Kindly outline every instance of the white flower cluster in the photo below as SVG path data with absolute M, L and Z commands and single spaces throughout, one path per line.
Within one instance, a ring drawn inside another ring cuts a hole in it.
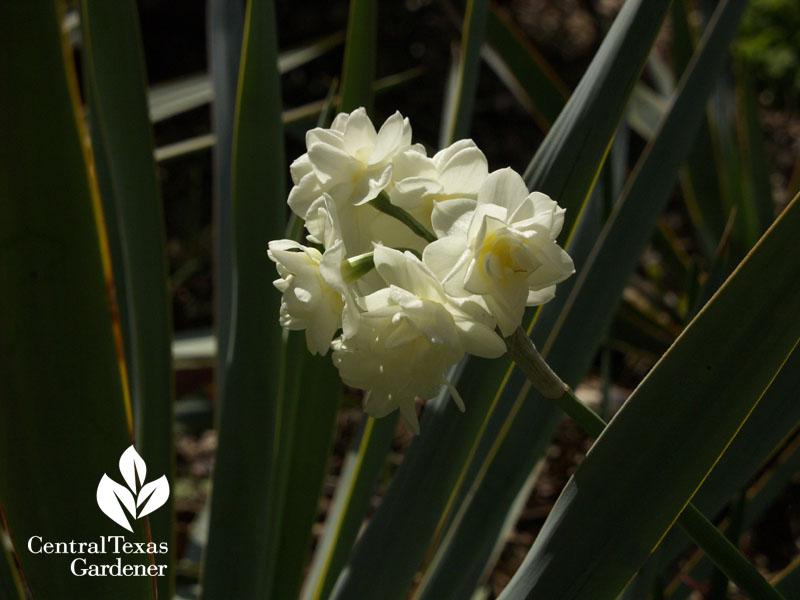
M 493 359 L 507 351 L 503 338 L 519 327 L 525 307 L 542 304 L 553 298 L 556 284 L 575 272 L 571 258 L 555 241 L 563 225 L 564 210 L 545 194 L 529 192 L 519 174 L 508 168 L 489 173 L 486 158 L 471 140 L 459 141 L 428 158 L 422 145 L 412 145 L 410 122 L 397 112 L 376 131 L 363 108 L 336 116 L 330 129 L 317 128 L 306 133 L 307 152 L 290 165 L 294 186 L 288 198 L 289 207 L 306 222 L 310 247 L 287 239 L 269 242 L 269 257 L 276 263 L 280 278 L 273 283 L 283 293 L 279 322 L 290 330 L 304 330 L 310 352 L 325 355 L 329 350 L 345 384 L 368 391 L 364 410 L 377 418 L 398 409 L 414 433 L 419 430 L 414 403 L 415 397 L 430 398 L 445 384 L 445 372 L 467 353 Z M 453 390 L 454 399 L 464 410 L 458 394 Z

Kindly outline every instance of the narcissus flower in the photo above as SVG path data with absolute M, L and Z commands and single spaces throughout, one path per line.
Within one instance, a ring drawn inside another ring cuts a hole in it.
M 304 219 L 309 245 L 285 239 L 269 243 L 269 256 L 276 264 L 280 278 L 273 283 L 282 293 L 280 323 L 290 330 L 304 330 L 309 351 L 323 355 L 333 347 L 332 358 L 346 384 L 366 391 L 364 410 L 377 418 L 398 409 L 412 430 L 419 432 L 414 399 L 434 397 L 446 382 L 446 372 L 467 353 L 492 359 L 506 353 L 505 337 L 519 328 L 525 306 L 540 304 L 552 298 L 556 284 L 574 272 L 571 258 L 555 243 L 564 221 L 564 210 L 546 195 L 528 191 L 521 177 L 509 168 L 489 174 L 486 159 L 471 139 L 459 141 L 429 158 L 422 146 L 412 145 L 409 121 L 396 112 L 376 131 L 363 108 L 336 116 L 330 129 L 316 128 L 306 134 L 307 151 L 290 166 L 294 185 L 288 200 L 291 210 Z M 454 400 L 464 410 L 458 391 L 451 387 Z
M 426 227 L 431 227 L 432 214 L 453 199 L 468 199 L 475 200 L 481 185 L 488 175 L 488 165 L 485 156 L 472 140 L 460 140 L 439 152 L 431 159 L 417 152 L 407 151 L 396 156 L 395 161 L 394 176 L 395 184 L 390 193 L 390 199 L 393 204 L 406 210 Z
M 474 207 L 468 200 L 454 201 L 448 211 L 440 211 L 435 216 L 434 227 L 445 236 L 426 246 L 423 257 L 425 262 L 441 279 L 448 294 L 459 297 L 477 295 L 482 297 L 504 336 L 509 336 L 520 325 L 525 306 L 533 306 L 545 303 L 554 297 L 556 284 L 570 276 L 575 270 L 570 257 L 555 241 L 563 225 L 565 211 L 546 195 L 538 192 L 530 193 L 520 175 L 510 169 L 502 169 L 491 174 L 482 185 Z
M 377 240 L 390 245 L 406 245 L 417 242 L 413 235 L 403 228 L 399 228 L 392 218 L 371 207 L 367 204 L 392 183 L 393 159 L 399 154 L 405 152 L 424 154 L 424 147 L 411 145 L 411 129 L 408 119 L 397 112 L 388 119 L 377 132 L 362 107 L 350 113 L 342 113 L 336 117 L 330 129 L 316 128 L 309 131 L 306 136 L 307 152 L 292 163 L 290 171 L 295 185 L 289 195 L 288 204 L 297 215 L 305 219 L 312 204 L 324 193 L 328 193 L 337 206 L 345 244 L 351 253 L 361 253 L 371 250 L 373 240 Z M 309 230 L 315 239 L 321 240 L 325 232 Z
M 435 276 L 413 255 L 377 245 L 374 252 L 375 267 L 387 286 L 360 299 L 362 323 L 355 336 L 334 340 L 333 360 L 346 384 L 370 391 L 365 410 L 378 418 L 398 408 L 413 431 L 418 431 L 414 402 L 414 397 L 431 398 L 446 382 L 444 377 L 448 368 L 460 360 L 466 352 L 490 358 L 498 357 L 506 351 L 504 342 L 494 331 L 494 322 L 482 306 L 472 298 L 456 299 L 447 296 Z
M 344 306 L 341 295 L 326 283 L 320 273 L 320 264 L 323 260 L 323 256 L 316 248 L 304 246 L 290 240 L 277 240 L 269 243 L 268 257 L 276 263 L 280 278 L 274 281 L 274 285 L 282 294 L 280 313 L 280 324 L 290 330 L 305 330 L 308 348 L 314 354 L 325 355 L 335 333 L 341 326 L 342 311 Z

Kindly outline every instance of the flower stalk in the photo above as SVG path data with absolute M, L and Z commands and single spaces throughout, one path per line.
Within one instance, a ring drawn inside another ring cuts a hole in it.
M 370 205 L 380 211 L 400 221 L 416 234 L 430 243 L 436 241 L 436 236 L 428 230 L 407 211 L 391 203 L 386 192 L 381 191 L 376 198 L 370 201 Z
M 761 600 L 786 600 L 717 528 L 692 504 L 688 503 L 677 519 L 677 523 L 708 556 L 722 572 L 742 590 L 748 597 Z M 530 338 L 522 328 L 518 328 L 512 335 L 504 338 L 511 357 L 536 389 L 546 398 L 556 403 L 564 412 L 575 420 L 587 434 L 594 438 L 598 438 L 606 426 L 606 422 L 592 410 L 579 400 L 571 388 L 560 379 L 541 356 Z

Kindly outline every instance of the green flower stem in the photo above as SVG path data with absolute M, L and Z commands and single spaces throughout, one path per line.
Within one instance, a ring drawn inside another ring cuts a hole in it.
M 368 204 L 380 211 L 385 213 L 402 222 L 417 235 L 429 242 L 436 241 L 436 236 L 430 232 L 409 213 L 403 209 L 392 204 L 391 203 L 387 194 L 382 190 L 378 196 Z
M 765 580 L 761 574 L 739 551 L 696 507 L 689 502 L 676 521 L 682 528 L 728 578 L 736 584 L 747 596 L 756 600 L 785 600 L 783 596 Z M 566 414 L 574 419 L 589 436 L 598 438 L 607 425 L 603 419 L 579 400 L 571 388 L 564 383 L 550 368 L 538 352 L 529 336 L 519 327 L 513 334 L 505 339 L 509 353 L 516 364 L 525 374 L 533 386 L 544 396 L 558 405 Z
M 374 252 L 369 252 L 342 261 L 341 267 L 342 275 L 346 283 L 351 283 L 365 275 L 374 268 Z

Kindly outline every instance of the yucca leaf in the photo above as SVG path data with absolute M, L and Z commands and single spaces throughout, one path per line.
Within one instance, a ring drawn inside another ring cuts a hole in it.
M 775 448 L 780 446 L 796 429 L 800 423 L 800 407 L 796 401 L 800 391 L 800 350 L 795 349 L 782 368 L 722 457 L 696 494 L 692 502 L 708 515 L 716 515 L 735 492 L 745 486 L 762 464 L 768 461 Z M 772 493 L 767 495 L 766 484 L 758 484 L 758 495 L 749 495 L 744 517 L 744 525 L 749 526 L 784 487 L 787 481 L 786 477 L 771 478 Z M 681 531 L 671 531 L 662 544 L 662 554 L 665 560 L 671 560 L 690 542 Z M 709 564 L 705 559 L 702 566 L 694 565 L 687 571 L 695 578 L 701 578 L 708 572 Z M 685 597 L 685 588 L 682 596 L 677 594 L 676 598 Z M 673 590 L 680 590 L 680 586 L 674 585 Z M 786 473 L 791 478 L 792 469 Z
M 597 232 L 597 217 L 590 214 L 581 219 L 568 247 L 579 274 L 560 285 L 557 298 L 543 307 L 534 324 L 532 337 L 552 368 L 570 385 L 576 385 L 589 367 L 611 321 L 626 284 L 634 270 L 666 201 L 684 154 L 692 140 L 692 120 L 699 120 L 711 83 L 707 75 L 724 56 L 727 42 L 735 31 L 738 4 L 722 11 L 724 27 L 715 28 L 694 60 L 693 76 L 682 84 L 683 91 L 677 95 L 651 144 L 645 151 L 637 168 L 599 236 Z M 497 408 L 488 425 L 467 480 L 472 482 L 467 495 L 471 505 L 462 507 L 457 532 L 450 533 L 446 552 L 452 555 L 443 561 L 441 580 L 439 590 L 448 589 L 448 581 L 461 581 L 474 573 L 475 566 L 466 561 L 479 560 L 495 542 L 502 515 L 545 450 L 562 417 L 560 411 L 546 403 L 536 393 L 529 399 L 530 386 L 520 372 L 512 371 L 500 397 Z M 588 208 L 597 211 L 594 197 Z
M 209 0 L 207 4 L 208 24 L 209 62 L 213 101 L 212 108 L 212 137 L 204 141 L 214 145 L 213 162 L 214 185 L 213 192 L 213 221 L 215 226 L 213 271 L 215 292 L 214 299 L 215 331 L 218 348 L 215 382 L 218 399 L 224 399 L 225 382 L 227 375 L 227 361 L 231 330 L 235 264 L 233 252 L 232 197 L 232 162 L 236 100 L 243 35 L 245 4 L 242 0 Z M 151 111 L 155 101 L 151 94 Z
M 304 140 L 305 133 L 309 128 L 314 127 L 321 111 L 326 103 L 324 99 L 283 111 L 283 122 L 288 134 L 292 135 L 300 140 Z M 182 141 L 169 144 L 156 149 L 154 154 L 156 161 L 165 161 L 191 153 L 213 148 L 217 142 L 216 136 L 211 133 L 190 138 Z M 373 87 L 374 94 L 378 94 L 394 88 L 414 79 L 422 74 L 423 68 L 413 68 L 376 80 Z M 333 101 L 338 104 L 339 98 L 334 94 Z M 218 114 L 222 109 L 221 105 L 214 114 Z
M 800 595 L 800 556 L 798 556 L 782 571 L 781 571 L 773 582 L 777 589 L 787 598 L 793 598 Z
M 240 0 L 228 3 L 230 6 L 217 5 L 216 0 L 210 0 L 208 8 L 211 17 L 209 21 L 209 38 L 211 42 L 211 74 L 204 73 L 185 77 L 152 86 L 148 92 L 149 115 L 151 120 L 156 123 L 211 103 L 217 106 L 224 105 L 227 99 L 218 99 L 218 94 L 225 93 L 218 78 L 222 73 L 221 69 L 227 69 L 238 65 L 244 14 L 244 3 Z M 342 43 L 343 37 L 341 31 L 326 36 L 307 45 L 280 53 L 278 57 L 278 70 L 283 74 L 299 67 L 322 55 Z M 235 91 L 237 68 L 232 82 Z M 230 61 L 230 65 L 224 66 L 225 60 Z
M 375 75 L 377 25 L 376 21 L 377 5 L 376 0 L 351 0 L 342 73 L 342 83 L 339 107 L 340 112 L 349 112 L 361 106 L 365 107 L 368 113 L 372 113 L 373 97 L 372 88 Z
M 478 442 L 493 406 L 503 398 L 497 388 L 505 389 L 510 364 L 507 359 L 487 360 L 470 357 L 462 368 L 462 377 L 454 379 L 468 409 L 462 416 L 445 393 L 427 404 L 421 425 L 422 435 L 414 441 L 379 508 L 356 546 L 351 562 L 340 578 L 333 598 L 368 598 L 378 594 L 379 580 L 382 598 L 391 588 L 390 597 L 403 597 L 429 546 L 434 543 L 457 504 L 462 484 L 471 480 L 466 471 L 470 457 L 479 451 Z M 553 153 L 580 154 L 583 160 L 567 169 L 568 160 L 554 157 L 550 158 L 553 168 L 547 171 L 549 180 L 564 183 L 571 177 L 583 182 L 585 187 L 579 190 L 576 184 L 569 187 L 576 192 L 567 212 L 579 210 L 596 177 L 626 101 L 666 12 L 666 4 L 653 11 L 652 3 L 628 2 L 609 33 L 585 78 L 582 94 L 573 94 L 569 118 L 559 119 L 550 131 L 544 143 Z M 618 115 L 614 124 L 587 140 L 586 128 L 592 120 L 609 121 L 609 115 Z M 610 78 L 616 83 L 629 80 L 630 86 L 610 87 L 602 94 L 591 80 L 595 77 Z M 602 134 L 607 136 L 597 150 L 599 156 L 589 157 L 583 144 L 595 145 Z M 389 548 L 381 541 L 386 539 L 394 540 Z M 487 437 L 491 445 L 492 433 Z
M 110 3 L 94 0 L 82 0 L 81 5 L 81 28 L 83 37 L 84 74 L 89 92 L 88 104 L 92 115 L 93 154 L 101 158 L 97 168 L 106 182 L 101 192 L 111 194 L 104 202 L 115 207 L 109 216 L 117 219 L 114 228 L 119 236 L 109 240 L 120 261 L 115 266 L 115 281 L 124 281 L 124 291 L 126 355 L 134 414 L 137 449 L 153 473 L 165 474 L 171 486 L 174 480 L 173 415 L 173 394 L 170 303 L 168 296 L 164 222 L 161 197 L 153 156 L 153 144 L 145 97 L 146 82 L 136 8 L 132 1 Z M 174 502 L 171 496 L 163 508 L 150 516 L 153 540 L 172 543 L 174 538 Z M 159 594 L 170 598 L 174 591 L 174 556 L 160 557 L 170 565 L 167 576 L 159 579 Z
M 546 60 L 530 43 L 505 11 L 494 5 L 490 5 L 486 30 L 486 40 L 488 44 L 483 50 L 484 59 L 527 111 L 531 113 L 540 129 L 546 132 L 561 112 L 570 94 L 569 90 Z
M 793 309 L 800 300 L 800 258 L 786 260 L 785 243 L 800 224 L 800 201 L 795 200 L 636 390 L 596 442 L 555 505 L 524 562 L 502 594 L 502 600 L 536 597 L 614 599 L 680 514 L 744 422 L 800 338 L 800 326 Z M 741 314 L 740 305 L 753 289 L 764 290 L 760 304 L 747 316 Z
M 236 597 L 247 598 L 265 594 L 270 584 L 275 535 L 270 503 L 274 501 L 271 485 L 274 477 L 272 466 L 279 401 L 279 384 L 281 369 L 281 329 L 278 321 L 279 297 L 272 286 L 272 265 L 266 256 L 266 241 L 282 238 L 285 209 L 285 168 L 274 7 L 272 2 L 251 1 L 247 6 L 234 128 L 232 170 L 233 289 L 220 291 L 231 294 L 231 323 L 220 323 L 220 328 L 230 327 L 227 369 L 219 420 L 219 439 L 212 492 L 209 537 L 205 560 L 203 591 L 206 598 Z
M 302 596 L 302 600 L 321 600 L 328 597 L 341 570 L 345 564 L 363 522 L 370 500 L 374 493 L 378 478 L 386 463 L 386 458 L 397 427 L 398 413 L 381 419 L 365 418 L 356 443 L 346 456 L 340 473 L 336 491 L 325 522 L 325 529 L 309 571 Z
M 444 135 L 440 146 L 444 147 L 469 136 L 481 62 L 480 54 L 485 34 L 488 9 L 488 0 L 468 0 L 462 30 L 462 36 L 457 73 L 453 88 L 443 108 L 443 120 L 442 125 Z
M 0 384 L 0 502 L 33 598 L 113 598 L 137 600 L 153 597 L 154 581 L 147 577 L 77 577 L 70 572 L 71 556 L 29 552 L 28 541 L 35 535 L 46 541 L 94 540 L 124 532 L 97 507 L 96 492 L 104 472 L 119 480 L 118 459 L 132 441 L 132 418 L 122 368 L 122 344 L 115 312 L 109 254 L 89 148 L 84 145 L 89 136 L 81 115 L 77 82 L 68 43 L 63 39 L 57 3 L 13 1 L 0 5 L 0 70 L 4 83 L 0 91 L 5 142 L 0 147 L 0 243 L 5 250 L 0 265 L 0 362 L 4 366 Z M 146 541 L 144 520 L 137 520 L 125 541 Z M 130 556 L 130 564 L 150 564 L 147 554 Z
M 23 600 L 25 597 L 13 557 L 6 547 L 4 539 L 0 544 L 2 547 L 0 550 L 0 597 L 3 600 Z
M 669 6 L 669 1 L 658 0 L 649 3 L 645 10 L 639 2 L 626 1 L 583 78 L 553 126 L 553 132 L 545 138 L 523 175 L 529 188 L 546 193 L 568 209 L 562 237 L 567 237 L 578 217 L 604 161 L 623 112 L 623 108 L 638 78 L 644 63 L 642 56 L 647 56 Z
M 272 501 L 273 517 L 276 529 L 275 536 L 272 540 L 274 563 L 270 598 L 297 598 L 310 548 L 312 525 L 316 519 L 319 497 L 326 469 L 339 406 L 341 383 L 338 372 L 328 357 L 312 356 L 308 351 L 304 332 L 287 332 L 285 336 L 281 409 L 275 453 L 275 481 L 272 486 L 273 498 L 281 494 L 279 509 Z

